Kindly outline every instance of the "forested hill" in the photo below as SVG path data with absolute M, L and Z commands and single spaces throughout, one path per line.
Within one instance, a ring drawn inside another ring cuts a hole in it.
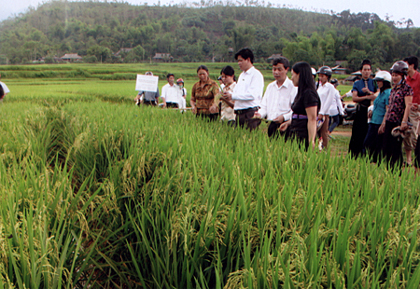
M 258 61 L 262 61 L 274 53 L 281 53 L 293 61 L 305 60 L 313 65 L 332 64 L 337 60 L 346 60 L 348 67 L 355 68 L 362 58 L 368 57 L 379 66 L 410 55 L 420 55 L 420 28 L 397 29 L 392 23 L 383 21 L 375 14 L 365 13 L 353 14 L 346 10 L 338 14 L 331 15 L 288 9 L 261 7 L 242 7 L 217 5 L 212 7 L 192 8 L 176 6 L 169 7 L 149 6 L 136 6 L 124 3 L 76 2 L 54 1 L 46 3 L 15 18 L 3 21 L 0 25 L 0 63 L 26 63 L 46 56 L 51 61 L 53 56 L 61 56 L 67 53 L 77 53 L 87 61 L 117 62 L 122 60 L 112 54 L 123 48 L 134 48 L 129 52 L 120 54 L 125 62 L 147 61 L 157 53 L 170 53 L 176 61 L 226 61 L 232 59 L 232 52 L 244 46 L 251 47 L 255 52 Z

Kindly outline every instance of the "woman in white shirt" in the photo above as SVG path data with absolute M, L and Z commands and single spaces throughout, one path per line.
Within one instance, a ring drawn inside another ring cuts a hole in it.
M 234 101 L 227 98 L 222 95 L 220 99 L 221 100 L 220 104 L 221 108 L 221 121 L 227 121 L 228 125 L 235 127 L 235 122 L 236 116 L 234 112 Z M 223 82 L 224 86 L 221 88 L 223 92 L 230 92 L 232 93 L 234 88 L 236 84 L 235 74 L 234 69 L 230 66 L 225 66 L 221 71 L 221 78 Z
M 317 71 L 319 82 L 317 85 L 317 92 L 320 98 L 321 102 L 321 107 L 318 116 L 318 122 L 323 121 L 322 125 L 321 125 L 319 133 L 322 140 L 322 146 L 327 148 L 329 136 L 328 135 L 329 118 L 331 105 L 334 100 L 335 95 L 335 91 L 336 91 L 334 87 L 329 81 L 332 75 L 332 71 L 330 67 L 324 66 Z

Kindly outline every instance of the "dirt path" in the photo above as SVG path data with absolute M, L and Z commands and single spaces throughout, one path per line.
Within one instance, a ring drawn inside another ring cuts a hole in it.
M 332 133 L 333 137 L 335 135 L 340 136 L 351 137 L 352 133 L 351 131 L 333 131 Z

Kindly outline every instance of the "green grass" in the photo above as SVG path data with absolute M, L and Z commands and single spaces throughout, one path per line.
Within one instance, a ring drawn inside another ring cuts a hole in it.
M 340 151 L 347 146 L 348 137 L 336 137 L 326 152 L 305 151 L 295 143 L 269 140 L 266 135 L 266 123 L 254 132 L 231 128 L 218 122 L 209 123 L 188 113 L 149 107 L 135 107 L 132 102 L 133 81 L 41 79 L 18 80 L 5 81 L 12 91 L 0 108 L 0 231 L 0 288 L 291 288 L 417 288 L 420 277 L 419 231 L 420 205 L 418 183 L 412 171 L 389 171 L 384 165 L 374 166 L 366 159 L 354 160 Z

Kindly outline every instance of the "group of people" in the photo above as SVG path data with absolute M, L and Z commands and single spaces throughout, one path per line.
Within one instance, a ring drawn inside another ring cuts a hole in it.
M 340 117 L 344 112 L 340 94 L 337 89 L 338 81 L 331 78 L 333 73 L 331 67 L 323 66 L 317 71 L 305 62 L 295 63 L 291 69 L 287 57 L 275 58 L 272 63 L 272 71 L 275 81 L 269 84 L 264 94 L 264 78 L 260 71 L 253 66 L 254 56 L 250 49 L 244 47 L 234 55 L 241 72 L 237 80 L 233 66 L 226 66 L 220 71 L 219 84 L 210 78 L 208 68 L 201 64 L 197 69 L 198 82 L 193 85 L 191 93 L 191 109 L 195 115 L 213 120 L 219 119 L 233 126 L 244 127 L 252 131 L 258 127 L 263 119 L 269 123 L 267 133 L 271 138 L 282 134 L 286 139 L 297 138 L 306 148 L 310 146 L 315 147 L 315 139 L 318 134 L 322 148 L 327 148 L 330 134 L 338 124 Z M 420 103 L 420 77 L 418 71 L 418 57 L 412 56 L 394 64 L 390 71 L 380 71 L 372 78 L 372 66 L 370 60 L 363 60 L 361 67 L 362 78 L 355 82 L 352 89 L 352 99 L 357 105 L 348 152 L 355 158 L 361 155 L 369 155 L 375 163 L 385 158 L 392 166 L 403 164 L 402 145 L 403 143 L 408 165 L 412 162 L 411 152 L 416 151 L 416 156 L 420 156 L 420 145 L 417 146 Z M 139 92 L 137 99 L 143 98 L 145 104 L 157 105 L 159 96 L 163 101 L 163 107 L 174 107 L 185 109 L 186 92 L 181 78 L 177 80 L 178 86 L 174 84 L 174 74 L 167 74 L 168 83 L 163 88 L 160 97 L 158 91 L 154 93 Z M 420 159 L 416 157 L 415 165 L 419 167 Z M 373 101 L 373 111 L 368 109 Z M 291 79 L 286 75 L 291 70 Z
M 186 109 L 186 101 L 187 91 L 184 86 L 184 82 L 182 78 L 178 79 L 175 86 L 175 79 L 174 74 L 169 73 L 167 76 L 168 83 L 162 88 L 162 93 L 160 96 L 158 87 L 155 91 L 139 91 L 135 99 L 137 105 L 141 104 L 146 105 L 157 106 L 159 102 L 159 98 L 162 98 L 163 102 L 163 107 L 176 108 Z M 148 71 L 144 75 L 153 76 L 152 72 Z
M 272 66 L 272 71 L 275 81 L 269 84 L 263 96 L 264 88 L 264 78 L 260 71 L 253 66 L 254 54 L 249 48 L 243 48 L 234 55 L 241 72 L 237 80 L 233 66 L 226 66 L 221 70 L 219 80 L 220 84 L 210 78 L 208 68 L 201 64 L 197 69 L 197 74 L 199 81 L 194 84 L 191 91 L 191 109 L 195 115 L 213 120 L 219 119 L 225 121 L 230 125 L 244 127 L 252 131 L 260 125 L 262 120 L 269 122 L 268 129 L 268 135 L 272 138 L 281 134 L 288 138 L 299 138 L 307 148 L 310 144 L 315 147 L 315 138 L 317 131 L 317 120 L 322 120 L 323 124 L 319 133 L 324 137 L 324 144 L 326 148 L 328 141 L 328 135 L 330 108 L 335 103 L 335 98 L 338 92 L 329 82 L 332 72 L 329 67 L 327 73 L 324 68 L 317 72 L 322 80 L 321 85 L 317 87 L 310 65 L 305 62 L 296 63 L 292 69 L 292 80 L 287 75 L 290 69 L 290 64 L 288 59 L 284 57 L 274 59 Z M 177 100 L 180 100 L 180 86 L 174 85 L 174 77 L 171 73 L 167 77 L 168 83 L 162 89 L 161 97 L 164 107 L 175 107 L 182 108 Z M 153 96 L 149 98 L 146 92 L 140 91 L 136 99 L 150 99 L 154 101 L 145 103 L 154 105 L 158 103 L 159 93 L 155 92 Z M 340 108 L 336 106 L 333 110 L 337 111 Z
M 370 156 L 375 163 L 384 160 L 389 163 L 391 167 L 400 167 L 404 164 L 403 160 L 402 145 L 406 155 L 405 165 L 410 166 L 412 162 L 412 152 L 415 151 L 416 158 L 414 165 L 419 169 L 420 145 L 418 141 L 418 126 L 420 114 L 419 110 L 420 96 L 420 75 L 417 71 L 418 65 L 418 59 L 415 55 L 393 63 L 390 71 L 378 71 L 372 80 L 371 76 L 372 68 L 370 60 L 364 60 L 361 67 L 362 79 L 354 82 L 352 99 L 358 105 L 354 120 L 349 148 L 349 152 L 355 157 L 366 154 Z M 368 108 L 373 100 L 373 110 L 368 113 Z M 370 115 L 371 122 L 367 123 Z

